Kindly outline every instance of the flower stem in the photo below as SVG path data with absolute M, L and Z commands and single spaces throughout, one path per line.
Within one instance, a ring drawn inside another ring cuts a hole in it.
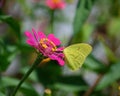
M 50 20 L 51 28 L 51 33 L 54 33 L 54 12 L 56 11 L 52 10 L 51 11 L 51 22 Z
M 21 86 L 22 84 L 27 78 L 31 73 L 37 66 L 39 63 L 40 65 L 40 63 L 43 59 L 43 58 L 40 54 L 36 59 L 32 66 L 30 68 L 27 72 L 23 77 L 19 83 L 16 87 L 11 96 L 15 96 L 15 95 Z

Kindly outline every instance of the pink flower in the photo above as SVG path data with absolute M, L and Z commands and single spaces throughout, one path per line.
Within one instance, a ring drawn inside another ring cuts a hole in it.
M 57 48 L 57 45 L 58 47 L 61 43 L 60 40 L 55 37 L 54 34 L 49 34 L 47 38 L 46 36 L 43 32 L 39 32 L 37 33 L 33 28 L 32 30 L 33 34 L 32 34 L 28 31 L 25 32 L 25 34 L 27 38 L 26 43 L 35 48 L 40 52 L 46 57 L 48 57 L 52 60 L 57 60 L 60 65 L 63 66 L 64 64 L 64 59 L 63 61 L 64 57 L 63 50 L 65 48 L 61 47 Z
M 46 5 L 52 9 L 64 9 L 66 4 L 65 3 L 63 0 L 46 0 Z

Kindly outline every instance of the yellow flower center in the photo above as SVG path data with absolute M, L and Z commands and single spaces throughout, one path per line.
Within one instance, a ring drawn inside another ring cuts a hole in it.
M 62 0 L 51 0 L 55 3 L 58 3 Z
M 48 48 L 52 48 L 52 51 L 56 51 L 57 49 L 56 45 L 50 40 L 46 38 L 42 38 L 44 39 L 41 39 L 39 43 L 40 43 L 42 47 L 46 49 L 46 48 L 50 47 Z

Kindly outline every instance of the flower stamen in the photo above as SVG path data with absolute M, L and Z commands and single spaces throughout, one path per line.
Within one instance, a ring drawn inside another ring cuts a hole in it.
M 61 1 L 59 0 L 51 0 L 55 3 L 59 3 Z
M 57 49 L 56 45 L 50 40 L 46 38 L 44 38 L 39 41 L 41 42 L 39 42 L 44 49 L 51 47 L 52 51 L 56 51 Z

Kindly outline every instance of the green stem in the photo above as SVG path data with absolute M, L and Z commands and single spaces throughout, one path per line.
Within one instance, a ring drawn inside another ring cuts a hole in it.
M 56 11 L 52 10 L 51 11 L 51 23 L 50 21 L 51 27 L 51 33 L 54 33 L 54 12 Z
M 23 77 L 13 92 L 11 96 L 15 96 L 15 95 L 21 86 L 22 84 L 27 78 L 31 73 L 37 66 L 39 64 L 41 64 L 39 63 L 43 60 L 43 56 L 42 58 L 40 54 L 36 59 L 32 66 L 30 68 L 27 72 Z

